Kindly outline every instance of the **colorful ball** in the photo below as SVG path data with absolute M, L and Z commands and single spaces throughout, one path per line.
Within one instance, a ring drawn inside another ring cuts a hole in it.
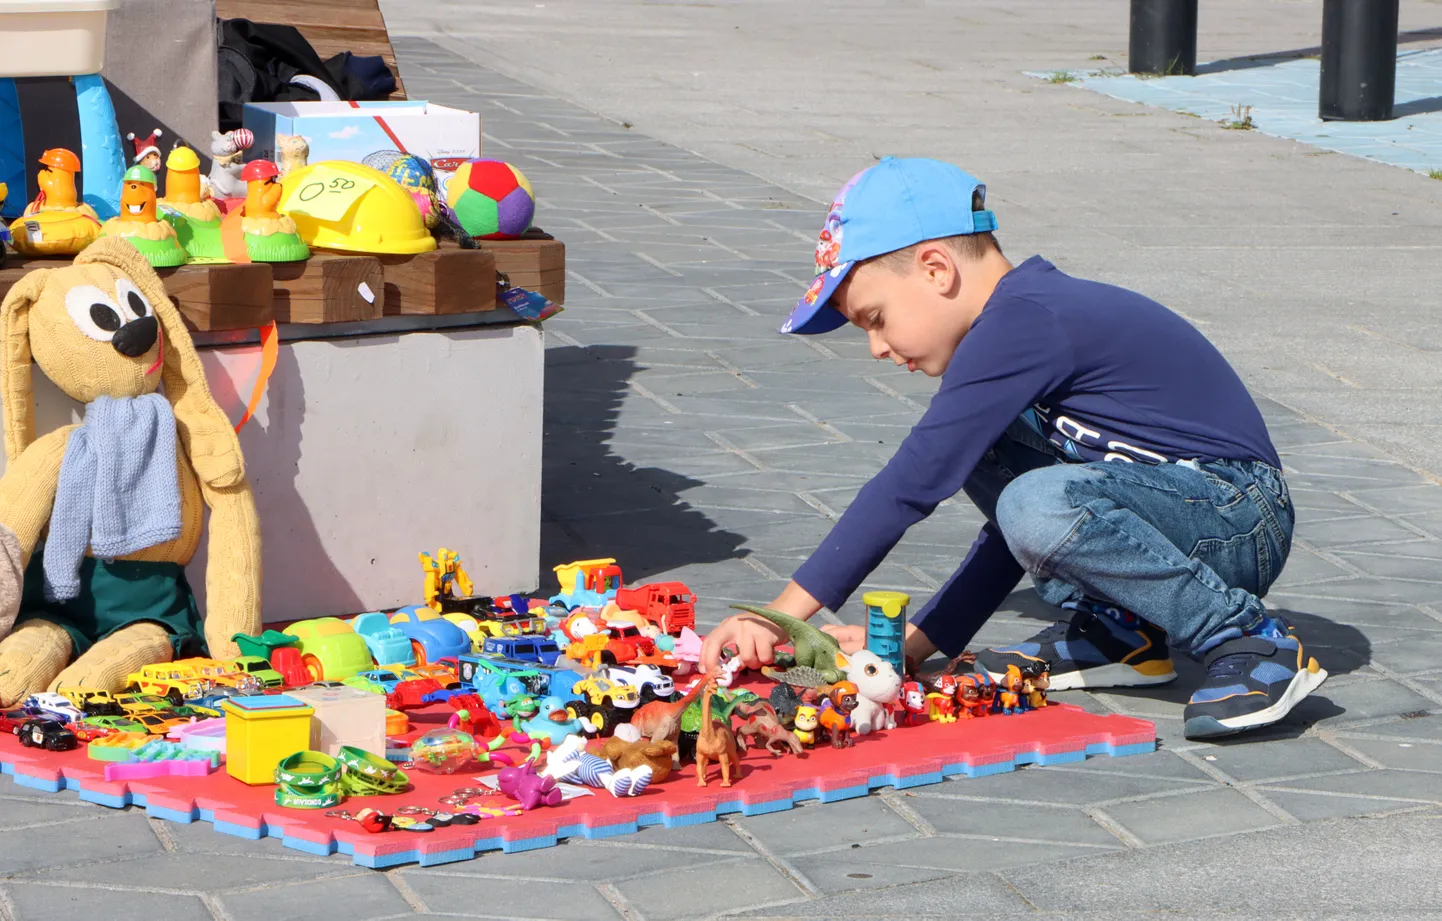
M 512 165 L 500 161 L 480 159 L 462 164 L 447 184 L 447 200 L 465 231 L 474 237 L 485 239 L 512 239 L 521 236 L 531 225 L 535 205 L 532 187 L 522 173 Z

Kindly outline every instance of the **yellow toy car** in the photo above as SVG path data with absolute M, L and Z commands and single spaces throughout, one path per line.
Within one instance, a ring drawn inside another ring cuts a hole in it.
M 146 714 L 160 712 L 168 712 L 173 705 L 168 699 L 152 695 L 131 693 L 116 695 L 114 700 L 128 716 L 135 717 Z
M 283 632 L 299 639 L 298 648 L 305 667 L 314 681 L 341 681 L 375 667 L 365 640 L 346 623 L 335 617 L 324 617 L 297 622 L 287 627 Z
M 585 700 L 594 705 L 601 706 L 609 705 L 626 710 L 634 709 L 640 705 L 640 693 L 636 687 L 619 683 L 597 675 L 592 675 L 576 683 L 573 688 L 573 693 L 584 695 Z
M 126 688 L 133 693 L 147 693 L 159 695 L 176 705 L 182 704 L 185 699 L 202 696 L 214 688 L 214 681 L 204 675 L 189 661 L 149 664 L 126 677 Z

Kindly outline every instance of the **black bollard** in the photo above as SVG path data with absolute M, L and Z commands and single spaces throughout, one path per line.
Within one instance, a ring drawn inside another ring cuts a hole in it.
M 1398 30 L 1399 0 L 1324 0 L 1319 102 L 1319 117 L 1324 120 L 1361 121 L 1389 120 L 1393 118 Z
M 1130 11 L 1129 68 L 1130 73 L 1158 75 L 1195 75 L 1197 42 L 1198 0 L 1131 0 Z

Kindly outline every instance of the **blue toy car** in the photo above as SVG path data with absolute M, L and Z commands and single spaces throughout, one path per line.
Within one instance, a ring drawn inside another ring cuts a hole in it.
M 554 664 L 564 653 L 553 639 L 543 636 L 522 634 L 522 635 L 486 638 L 481 653 L 505 658 L 533 662 L 549 666 Z
M 343 680 L 342 685 L 373 693 L 388 694 L 394 691 L 396 687 L 405 677 L 393 671 L 386 669 L 372 669 Z
M 369 612 L 357 616 L 350 621 L 352 629 L 363 638 L 372 657 L 376 663 L 384 666 L 395 665 L 410 666 L 416 664 L 416 658 L 410 639 L 405 632 L 392 624 L 383 612 Z
M 448 657 L 457 657 L 470 653 L 472 646 L 471 638 L 457 625 L 436 615 L 425 605 L 415 605 L 395 611 L 389 622 L 411 641 L 416 664 L 422 665 Z
M 515 677 L 522 681 L 532 696 L 554 695 L 566 700 L 576 699 L 579 695 L 574 694 L 571 688 L 585 676 L 571 669 L 554 665 L 547 666 L 534 661 L 527 661 L 483 654 L 467 654 L 459 658 L 461 681 L 479 688 L 479 682 L 488 675 L 499 674 Z

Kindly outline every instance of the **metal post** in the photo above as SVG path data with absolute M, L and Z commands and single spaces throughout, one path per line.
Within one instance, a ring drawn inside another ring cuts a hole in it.
M 1198 0 L 1131 0 L 1130 11 L 1129 72 L 1134 73 L 1160 75 L 1195 75 L 1196 65 Z
M 1398 30 L 1399 0 L 1324 0 L 1319 105 L 1319 117 L 1324 120 L 1363 121 L 1389 120 L 1393 118 Z

